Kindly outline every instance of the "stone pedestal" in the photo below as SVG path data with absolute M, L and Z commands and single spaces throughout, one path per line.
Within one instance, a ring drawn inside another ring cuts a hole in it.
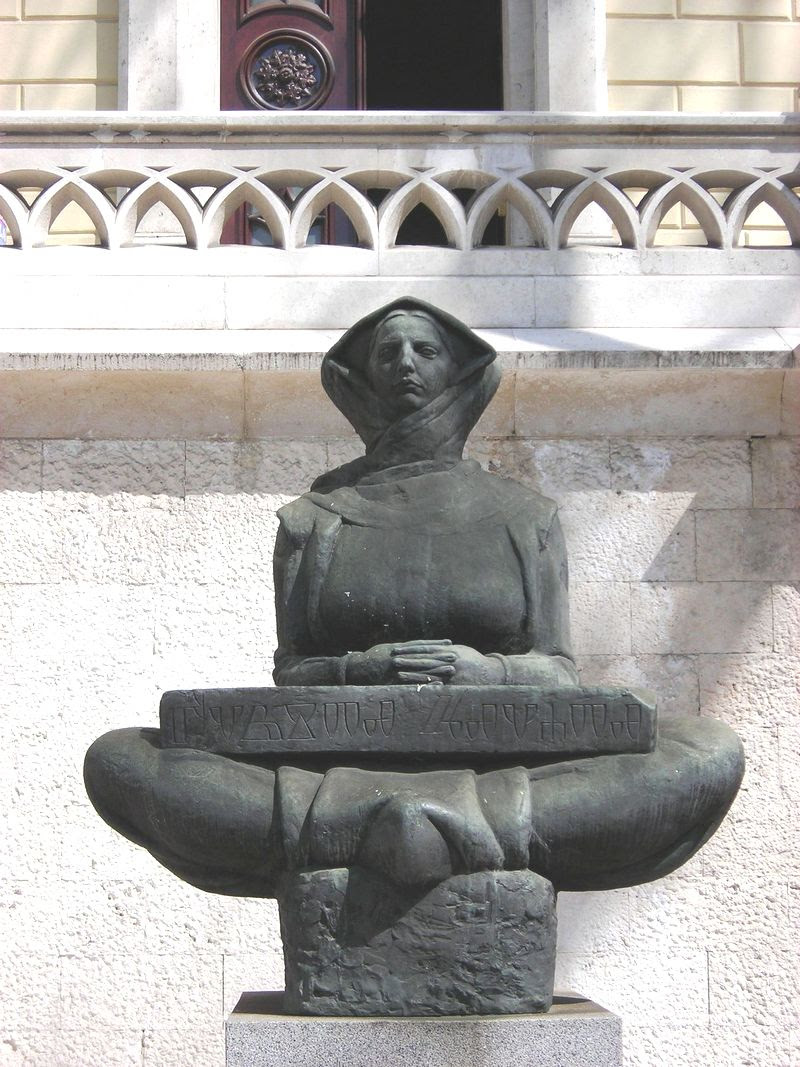
M 341 868 L 297 873 L 286 878 L 279 897 L 286 975 L 286 1010 L 311 1015 L 379 1016 L 490 1015 L 547 1011 L 552 999 L 556 943 L 555 895 L 551 883 L 531 871 L 486 872 L 454 876 L 427 890 L 399 887 L 365 870 Z
M 552 1008 L 546 1014 L 481 1017 L 393 1018 L 324 1018 L 284 1014 L 281 994 L 244 994 L 226 1024 L 226 1067 L 359 1067 L 622 1067 L 621 1019 L 592 1003 L 575 996 L 556 996 Z

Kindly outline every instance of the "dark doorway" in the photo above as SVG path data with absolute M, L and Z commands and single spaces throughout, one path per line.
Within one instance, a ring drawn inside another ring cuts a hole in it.
M 466 3 L 462 0 L 367 0 L 363 24 L 364 50 L 366 54 L 366 108 L 378 110 L 503 110 L 501 0 L 480 0 Z

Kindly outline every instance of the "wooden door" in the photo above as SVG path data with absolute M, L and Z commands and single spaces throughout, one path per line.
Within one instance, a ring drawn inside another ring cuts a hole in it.
M 364 107 L 362 50 L 359 43 L 362 0 L 223 0 L 221 7 L 222 29 L 221 106 L 223 110 L 260 109 L 266 110 L 357 109 Z

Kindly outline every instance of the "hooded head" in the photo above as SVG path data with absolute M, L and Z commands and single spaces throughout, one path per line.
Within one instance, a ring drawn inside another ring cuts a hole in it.
M 366 446 L 366 457 L 358 462 L 360 474 L 413 463 L 451 463 L 460 460 L 466 438 L 497 389 L 500 379 L 495 350 L 454 317 L 416 298 L 403 297 L 361 319 L 335 344 L 322 361 L 322 383 L 328 395 L 354 427 Z

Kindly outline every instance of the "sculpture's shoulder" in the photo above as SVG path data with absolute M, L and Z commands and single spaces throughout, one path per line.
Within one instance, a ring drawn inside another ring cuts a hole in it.
M 309 540 L 315 524 L 323 510 L 306 494 L 281 507 L 276 513 L 280 524 L 280 531 L 292 547 L 301 547 Z
M 556 518 L 558 507 L 556 502 L 515 480 L 485 471 L 482 467 L 472 475 L 484 494 L 492 496 L 498 508 L 507 518 L 508 524 L 522 527 L 535 528 L 541 542 L 545 542 Z

